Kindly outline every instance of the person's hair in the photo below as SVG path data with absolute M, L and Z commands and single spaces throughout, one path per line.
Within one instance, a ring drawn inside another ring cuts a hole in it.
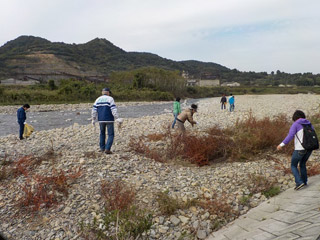
M 30 105 L 28 104 L 24 104 L 23 107 L 28 109 L 29 107 L 30 109 Z
M 294 122 L 300 118 L 306 118 L 306 117 L 303 111 L 300 110 L 296 110 L 293 115 L 292 118 L 292 119 Z
M 180 97 L 177 97 L 176 100 L 178 102 L 181 100 Z
M 191 109 L 193 109 L 197 111 L 198 106 L 196 104 L 192 104 L 191 107 Z
M 230 96 L 232 96 L 232 93 L 230 93 Z

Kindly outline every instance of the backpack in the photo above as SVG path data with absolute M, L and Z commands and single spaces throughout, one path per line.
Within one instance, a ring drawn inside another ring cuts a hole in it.
M 319 143 L 317 135 L 315 131 L 311 126 L 311 124 L 302 124 L 303 128 L 303 139 L 302 143 L 298 137 L 297 138 L 305 150 L 314 150 L 319 149 Z

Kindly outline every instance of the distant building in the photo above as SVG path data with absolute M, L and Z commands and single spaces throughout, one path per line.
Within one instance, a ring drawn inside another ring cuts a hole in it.
M 195 79 L 187 79 L 186 84 L 187 86 L 191 86 L 191 87 L 199 85 L 197 83 L 197 80 Z
M 221 86 L 235 87 L 240 86 L 240 83 L 236 82 L 224 82 L 226 83 L 222 83 Z
M 39 84 L 40 82 L 41 81 L 33 80 L 19 80 L 12 78 L 8 78 L 10 79 L 1 80 L 0 83 L 2 85 L 30 85 Z
M 195 78 L 192 76 L 190 76 L 188 72 L 184 71 L 182 71 L 182 78 L 183 76 L 186 80 L 186 85 L 188 86 L 192 86 L 209 87 L 213 87 L 220 86 L 220 79 L 219 79 L 215 76 L 213 76 L 209 74 L 202 74 L 200 78 Z

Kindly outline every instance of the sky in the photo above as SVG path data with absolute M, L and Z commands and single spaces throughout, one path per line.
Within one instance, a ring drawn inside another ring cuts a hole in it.
M 232 69 L 242 71 L 269 72 L 278 70 L 289 73 L 298 73 L 311 72 L 315 74 L 320 73 L 320 0 L 165 0 L 0 0 L 0 46 L 22 35 L 30 35 L 44 38 L 53 42 L 78 43 L 85 43 L 95 38 L 104 38 L 126 51 L 145 52 L 153 53 L 165 58 L 177 61 L 186 60 L 194 60 L 217 63 Z

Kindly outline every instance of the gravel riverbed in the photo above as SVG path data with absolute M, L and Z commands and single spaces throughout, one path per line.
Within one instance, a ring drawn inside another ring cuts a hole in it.
M 128 146 L 131 139 L 145 134 L 162 132 L 164 127 L 172 122 L 172 113 L 134 118 L 125 118 L 121 129 L 115 128 L 115 137 L 111 155 L 99 153 L 99 132 L 91 124 L 85 125 L 74 124 L 68 127 L 34 132 L 29 139 L 19 141 L 16 135 L 11 134 L 0 138 L 0 158 L 7 156 L 21 156 L 30 154 L 41 155 L 53 147 L 55 152 L 60 154 L 55 162 L 44 161 L 34 171 L 40 175 L 44 175 L 54 168 L 66 170 L 80 167 L 83 175 L 70 186 L 68 197 L 56 206 L 48 209 L 42 208 L 37 214 L 25 214 L 17 206 L 17 200 L 23 194 L 21 189 L 26 177 L 21 176 L 0 181 L 0 231 L 9 239 L 81 239 L 79 223 L 83 220 L 90 223 L 95 215 L 100 219 L 103 212 L 103 201 L 100 190 L 100 184 L 102 180 L 110 180 L 121 179 L 135 189 L 137 200 L 139 205 L 156 213 L 157 205 L 156 196 L 158 192 L 168 191 L 169 195 L 177 197 L 183 201 L 202 198 L 214 198 L 215 193 L 229 195 L 227 201 L 231 203 L 232 207 L 242 214 L 266 200 L 265 196 L 259 193 L 252 196 L 248 204 L 242 204 L 239 199 L 250 194 L 248 187 L 248 175 L 252 173 L 261 175 L 277 181 L 282 191 L 295 185 L 292 177 L 275 169 L 275 163 L 269 159 L 258 159 L 248 162 L 220 163 L 202 167 L 161 163 L 154 161 L 130 151 Z M 193 129 L 190 124 L 185 123 L 187 131 L 202 131 L 216 124 L 221 127 L 226 127 L 247 116 L 250 112 L 257 117 L 273 116 L 284 113 L 290 118 L 296 109 L 302 110 L 308 115 L 319 111 L 320 95 L 302 94 L 297 95 L 253 95 L 235 96 L 235 112 L 231 113 L 225 110 L 220 110 L 219 98 L 202 99 L 198 102 L 199 110 L 193 117 L 198 123 Z M 213 230 L 217 216 L 211 215 L 204 209 L 198 206 L 176 211 L 172 216 L 153 214 L 153 225 L 143 238 L 147 239 L 205 239 Z M 0 107 L 0 113 L 9 113 L 12 108 L 8 107 Z M 309 161 L 317 161 L 319 154 L 316 150 Z M 70 105 L 60 105 L 58 110 L 66 110 Z M 281 161 L 286 157 L 274 153 Z

